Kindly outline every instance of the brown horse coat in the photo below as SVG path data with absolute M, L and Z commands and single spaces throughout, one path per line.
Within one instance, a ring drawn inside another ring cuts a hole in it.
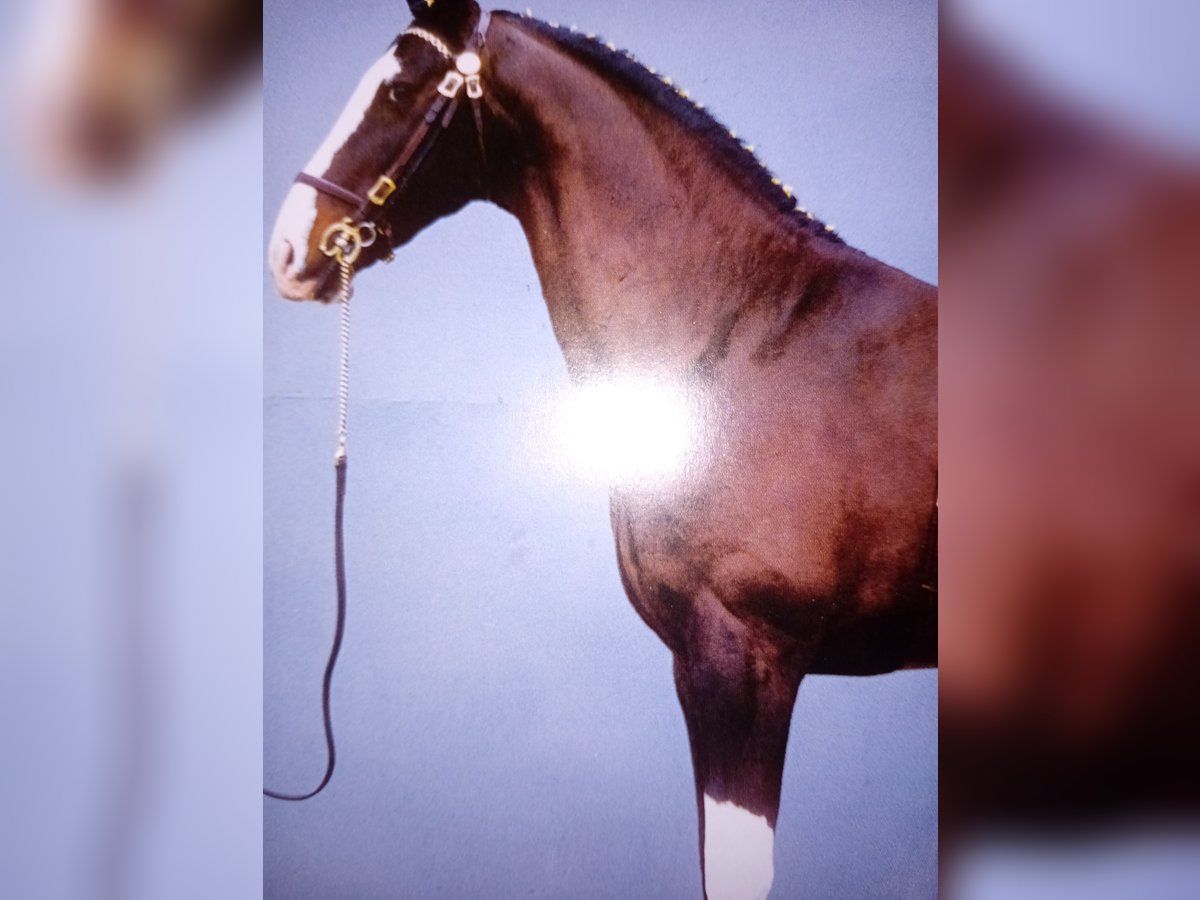
M 695 768 L 706 891 L 709 899 L 765 897 L 772 879 L 771 845 L 792 705 L 802 677 L 810 673 L 874 674 L 936 662 L 936 593 L 923 585 L 922 562 L 932 556 L 937 488 L 936 289 L 851 248 L 802 210 L 743 147 L 670 85 L 604 46 L 537 22 L 497 13 L 483 46 L 486 160 L 478 151 L 471 114 L 459 113 L 383 226 L 395 245 L 472 199 L 487 196 L 517 217 L 528 239 L 557 337 L 576 383 L 627 381 L 667 385 L 687 400 L 696 438 L 676 478 L 613 486 L 612 519 L 622 580 L 634 608 L 674 653 L 677 689 L 688 726 Z M 364 195 L 411 131 L 448 64 L 424 38 L 405 34 L 381 65 L 392 81 L 360 88 L 363 122 L 310 173 Z M 317 245 L 323 232 L 347 213 L 346 201 L 313 192 L 311 219 L 299 215 L 311 188 L 299 184 L 285 206 L 270 253 L 280 292 L 297 299 L 328 296 L 328 264 Z M 418 14 L 418 24 L 457 49 L 465 46 L 479 19 L 476 4 L 444 2 Z

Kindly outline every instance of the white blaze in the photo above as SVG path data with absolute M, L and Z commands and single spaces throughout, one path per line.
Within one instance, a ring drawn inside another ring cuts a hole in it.
M 705 887 L 708 900 L 766 900 L 773 881 L 773 831 L 765 817 L 755 815 L 733 803 L 716 801 L 706 794 L 704 798 L 705 830 L 704 851 Z
M 393 46 L 367 70 L 328 135 L 303 170 L 315 176 L 323 176 L 330 168 L 333 158 L 360 127 L 380 87 L 397 76 L 401 70 L 401 63 L 395 55 Z M 295 254 L 291 268 L 292 273 L 302 268 L 312 229 L 316 219 L 317 192 L 307 185 L 295 184 L 290 190 L 278 215 L 271 240 L 271 256 L 273 261 L 282 251 L 284 240 L 291 245 Z
M 393 46 L 367 70 L 333 127 L 304 170 L 319 177 L 327 172 L 335 155 L 360 126 L 380 87 L 401 73 L 401 63 L 395 55 Z
M 68 134 L 82 107 L 88 90 L 87 65 L 102 35 L 100 5 L 92 0 L 43 0 L 38 3 L 21 5 L 27 22 L 17 22 L 20 40 L 12 41 L 11 49 L 16 63 L 15 70 L 6 73 L 16 81 L 16 113 L 20 116 L 15 133 L 22 135 L 28 143 L 24 148 L 34 160 L 48 163 L 49 170 L 72 168 Z
M 81 87 L 69 83 L 79 74 L 78 66 L 90 42 L 94 41 L 97 30 L 100 10 L 97 4 L 88 0 L 44 0 L 36 4 L 27 4 L 24 13 L 29 17 L 21 41 L 13 43 L 18 65 L 16 74 L 22 91 L 35 91 L 39 100 L 49 96 L 55 100 L 61 99 L 56 95 L 70 87 Z

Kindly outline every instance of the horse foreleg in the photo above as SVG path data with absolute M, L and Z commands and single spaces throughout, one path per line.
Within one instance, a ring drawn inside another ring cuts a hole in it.
M 696 781 L 702 869 L 706 900 L 764 900 L 770 891 L 774 875 L 773 856 L 774 832 L 778 815 L 782 774 L 791 713 L 802 672 L 773 648 L 753 639 L 735 624 L 723 623 L 675 655 L 675 679 L 688 730 Z

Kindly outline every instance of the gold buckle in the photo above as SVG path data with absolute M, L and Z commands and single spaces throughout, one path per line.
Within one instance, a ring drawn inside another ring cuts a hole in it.
M 326 230 L 321 240 L 320 249 L 327 256 L 334 257 L 340 262 L 350 265 L 357 261 L 363 249 L 371 246 L 377 241 L 378 231 L 374 223 L 364 222 L 356 224 L 347 216 L 339 222 L 332 223 Z
M 388 176 L 380 176 L 368 195 L 368 199 L 374 204 L 378 206 L 382 206 L 396 189 L 396 184 Z
M 449 70 L 444 76 L 442 81 L 437 88 L 438 92 L 449 99 L 454 99 L 462 88 L 465 82 L 464 76 L 456 70 Z

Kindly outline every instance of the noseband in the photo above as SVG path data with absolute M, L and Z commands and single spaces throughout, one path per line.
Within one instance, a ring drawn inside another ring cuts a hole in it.
M 301 171 L 294 180 L 351 206 L 352 214 L 329 226 L 321 238 L 320 250 L 344 267 L 353 266 L 365 249 L 374 245 L 380 236 L 389 237 L 387 225 L 377 220 L 391 198 L 403 193 L 441 135 L 451 124 L 460 105 L 460 96 L 464 91 L 472 106 L 481 157 L 486 177 L 487 160 L 483 137 L 481 61 L 479 54 L 484 44 L 491 17 L 490 11 L 482 10 L 475 30 L 462 53 L 455 55 L 438 36 L 422 28 L 410 27 L 400 36 L 411 35 L 427 42 L 447 61 L 453 63 L 437 87 L 437 94 L 417 128 L 391 166 L 377 178 L 369 192 L 364 196 L 325 178 Z M 389 247 L 386 257 L 389 262 L 392 258 Z

